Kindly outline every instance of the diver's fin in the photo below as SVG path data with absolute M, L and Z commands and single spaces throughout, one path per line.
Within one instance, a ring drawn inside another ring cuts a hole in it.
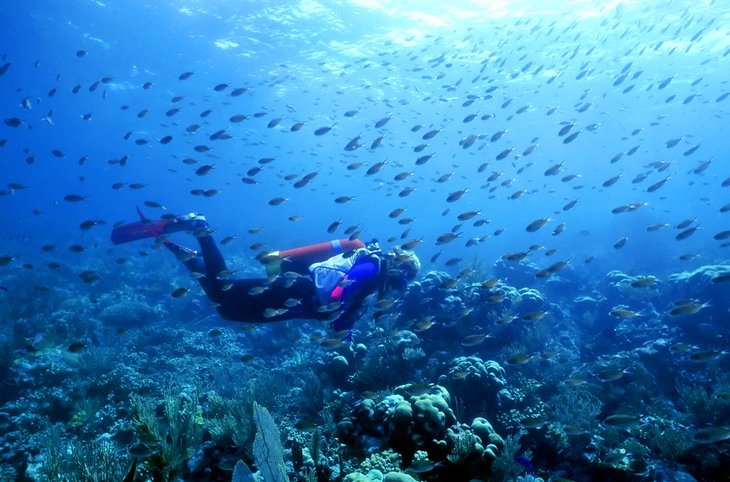
M 164 234 L 167 225 L 170 222 L 166 220 L 155 221 L 151 221 L 145 217 L 139 207 L 140 206 L 136 206 L 137 213 L 141 221 L 126 224 L 115 227 L 112 231 L 111 239 L 114 244 L 121 244 L 142 239 L 151 238 L 156 238 Z
M 140 218 L 140 222 L 141 221 L 145 222 L 149 220 L 144 216 L 144 215 L 138 205 L 137 204 L 136 209 L 137 213 Z
M 145 217 L 137 205 L 137 212 L 140 218 L 140 221 L 119 226 L 113 229 L 111 238 L 114 244 L 120 244 L 152 237 L 156 238 L 165 234 L 169 234 L 181 231 L 192 231 L 196 236 L 200 236 L 211 233 L 208 229 L 208 223 L 203 215 L 192 213 L 165 220 L 152 221 Z
M 117 227 L 112 230 L 111 239 L 114 244 L 121 244 L 142 239 L 151 238 L 156 238 L 165 233 L 166 226 L 171 222 L 166 220 L 156 221 L 148 221 L 146 220 L 122 225 Z

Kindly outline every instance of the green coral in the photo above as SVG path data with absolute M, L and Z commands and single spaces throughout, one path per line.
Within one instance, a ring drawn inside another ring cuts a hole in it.
M 138 437 L 143 444 L 155 444 L 159 442 L 161 438 L 159 430 L 159 423 L 155 414 L 155 406 L 153 400 L 138 396 L 133 396 L 131 400 L 132 410 L 132 425 Z
M 455 433 L 450 429 L 448 431 L 448 436 L 453 443 L 453 447 L 450 454 L 447 456 L 447 460 L 454 464 L 458 464 L 464 462 L 468 457 L 474 453 L 480 453 L 484 451 L 484 447 L 480 438 L 471 431 L 466 431 Z
M 239 390 L 231 399 L 223 398 L 214 392 L 208 393 L 209 414 L 208 431 L 219 446 L 232 446 L 242 451 L 244 458 L 252 460 L 252 444 L 256 433 L 253 417 L 253 398 L 250 392 L 246 390 Z
M 68 426 L 72 429 L 78 429 L 82 427 L 87 421 L 87 414 L 85 410 L 80 410 L 73 414 L 72 419 L 68 422 Z
M 692 432 L 683 427 L 675 421 L 660 419 L 656 419 L 644 427 L 641 438 L 645 440 L 652 453 L 656 453 L 660 457 L 668 462 L 672 463 L 691 449 L 695 445 Z
M 192 398 L 178 388 L 168 387 L 163 393 L 163 417 L 157 417 L 155 413 L 155 404 L 153 400 L 140 397 L 132 397 L 133 414 L 132 424 L 143 446 L 151 451 L 142 461 L 154 482 L 176 480 L 182 472 L 183 464 L 192 454 L 193 450 L 200 446 L 202 439 L 202 417 L 198 403 L 199 395 L 197 387 Z
M 514 459 L 521 449 L 519 440 L 524 433 L 524 431 L 517 434 L 508 436 L 504 440 L 504 447 L 491 466 L 491 475 L 490 480 L 514 480 L 518 475 L 522 473 L 523 469 Z
M 41 470 L 44 480 L 54 481 L 103 482 L 115 482 L 122 480 L 128 469 L 130 462 L 128 452 L 118 450 L 115 444 L 106 436 L 102 436 L 92 441 L 83 442 L 76 438 L 66 441 L 62 436 L 62 428 L 60 424 L 49 426 L 43 438 L 44 446 L 44 455 Z
M 579 458 L 585 449 L 587 435 L 595 432 L 599 429 L 597 417 L 603 405 L 597 397 L 587 391 L 568 386 L 562 384 L 557 395 L 553 396 L 545 406 L 547 419 L 552 421 L 548 426 L 548 436 L 552 439 L 554 444 L 562 450 L 566 450 L 573 457 Z
M 691 415 L 695 426 L 700 426 L 715 425 L 718 423 L 717 418 L 717 414 L 721 412 L 719 406 L 722 401 L 721 399 L 712 397 L 707 389 L 698 384 L 684 384 L 678 381 L 677 388 L 683 408 Z

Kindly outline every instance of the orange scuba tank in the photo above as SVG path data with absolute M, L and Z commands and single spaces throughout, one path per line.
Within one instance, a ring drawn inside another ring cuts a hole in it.
M 357 239 L 352 240 L 345 238 L 344 239 L 334 240 L 286 250 L 269 252 L 259 260 L 265 265 L 268 277 L 275 277 L 280 271 L 282 262 L 286 260 L 305 270 L 313 263 L 320 262 L 342 253 L 362 248 L 365 246 L 361 240 Z

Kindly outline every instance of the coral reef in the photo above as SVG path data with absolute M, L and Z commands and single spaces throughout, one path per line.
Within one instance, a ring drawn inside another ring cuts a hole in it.
M 523 263 L 504 265 L 511 278 L 482 283 L 472 275 L 459 280 L 443 272 L 431 272 L 408 290 L 392 313 L 369 312 L 353 333 L 354 343 L 325 348 L 318 343 L 325 331 L 316 323 L 243 327 L 208 318 L 183 327 L 175 314 L 186 310 L 168 300 L 107 296 L 93 301 L 58 293 L 58 299 L 13 324 L 0 343 L 0 369 L 6 384 L 0 416 L 0 463 L 13 478 L 42 480 L 77 479 L 86 473 L 98 480 L 119 480 L 129 473 L 134 458 L 135 480 L 230 480 L 238 463 L 241 480 L 254 479 L 273 467 L 280 478 L 301 481 L 472 480 L 540 480 L 540 476 L 580 479 L 675 477 L 713 478 L 724 466 L 722 443 L 699 443 L 696 431 L 723 426 L 730 417 L 728 360 L 719 345 L 721 284 L 711 281 L 727 270 L 711 266 L 652 282 L 650 275 L 629 275 L 613 270 L 578 296 L 559 295 L 543 281 L 514 287 L 507 281 L 535 275 Z M 703 320 L 668 313 L 682 295 L 695 299 Z M 277 439 L 281 444 L 275 463 L 266 465 L 262 459 Z M 255 402 L 271 411 L 266 423 L 254 417 Z M 199 309 L 197 299 L 180 301 L 192 313 Z M 254 442 L 257 432 L 269 434 L 266 444 Z M 618 308 L 637 315 L 622 317 L 609 314 Z M 544 317 L 525 319 L 524 314 L 544 312 Z M 559 283 L 570 283 L 575 269 Z
M 154 324 L 155 321 L 159 319 L 159 313 L 156 313 L 154 309 L 142 301 L 135 301 L 125 300 L 105 307 L 98 315 L 100 321 L 107 326 L 117 327 L 121 327 L 125 329 L 140 328 Z
M 501 439 L 493 430 L 490 424 L 483 418 L 476 419 L 471 426 L 459 424 L 449 405 L 450 395 L 444 387 L 437 385 L 425 387 L 410 384 L 397 387 L 393 393 L 377 403 L 371 399 L 361 400 L 356 404 L 350 417 L 345 418 L 337 425 L 340 438 L 353 448 L 364 449 L 386 446 L 402 456 L 403 466 L 419 472 L 476 474 L 488 470 L 501 445 Z M 367 463 L 363 468 L 371 466 Z
M 455 397 L 459 398 L 464 405 L 466 416 L 474 416 L 478 413 L 493 413 L 500 409 L 500 393 L 507 385 L 505 370 L 495 361 L 491 360 L 485 361 L 476 356 L 454 358 L 449 366 L 448 375 L 444 375 L 439 379 L 440 383 L 448 384 Z

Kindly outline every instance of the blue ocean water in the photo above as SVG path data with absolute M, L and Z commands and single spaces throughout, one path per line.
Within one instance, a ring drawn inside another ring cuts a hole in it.
M 727 349 L 727 262 L 730 171 L 727 164 L 730 48 L 730 11 L 722 1 L 456 2 L 361 0 L 122 2 L 118 1 L 8 2 L 1 7 L 0 135 L 0 218 L 5 229 L 0 241 L 3 330 L 10 354 L 4 374 L 22 386 L 13 397 L 26 397 L 32 390 L 10 367 L 21 358 L 22 340 L 47 332 L 38 328 L 40 316 L 58 317 L 61 297 L 101 300 L 143 298 L 152 306 L 195 302 L 195 320 L 185 319 L 189 306 L 171 308 L 165 323 L 184 325 L 216 314 L 171 256 L 142 242 L 114 247 L 109 239 L 113 225 L 138 220 L 137 205 L 150 220 L 166 214 L 203 213 L 218 237 L 237 237 L 221 248 L 244 276 L 261 276 L 256 254 L 348 236 L 353 230 L 390 248 L 416 239 L 423 275 L 436 270 L 454 277 L 468 268 L 484 279 L 497 278 L 517 289 L 532 288 L 543 293 L 549 322 L 588 316 L 574 301 L 587 296 L 597 305 L 589 335 L 616 328 L 613 309 L 631 309 L 641 316 L 619 320 L 624 331 L 645 330 L 647 339 L 691 343 L 697 352 L 720 351 L 710 365 L 689 365 L 668 351 L 654 355 L 672 363 L 668 383 L 702 383 L 710 397 L 728 387 L 723 350 Z M 569 345 L 557 339 L 558 332 L 577 343 L 585 334 L 553 327 L 557 338 L 530 345 L 535 327 L 505 332 L 499 346 L 482 346 L 480 357 L 506 362 L 502 348 L 518 342 L 531 353 Z M 582 353 L 576 346 L 562 368 L 578 371 L 615 354 L 594 348 Z M 115 343 L 108 336 L 85 329 L 52 339 L 60 347 L 83 337 L 101 346 Z M 728 425 L 728 406 L 719 404 L 711 421 L 680 421 L 689 430 Z M 698 468 L 705 450 L 727 462 L 727 447 L 703 446 L 679 462 Z M 622 366 L 643 363 L 636 351 L 641 344 L 621 346 Z M 647 293 L 626 295 L 627 282 L 654 276 Z M 456 321 L 500 334 L 494 320 L 465 318 Z M 686 303 L 704 306 L 680 322 L 669 311 Z M 168 293 L 180 285 L 194 290 L 196 299 L 171 300 Z M 540 476 L 555 474 L 558 457 L 546 457 Z M 536 278 L 535 272 L 565 261 L 568 268 Z M 97 283 L 84 283 L 77 275 L 87 269 L 101 276 Z M 302 188 L 294 184 L 310 172 L 318 174 Z M 520 251 L 527 257 L 519 263 L 502 259 Z M 286 336 L 287 325 L 272 328 L 271 337 Z M 607 274 L 614 270 L 625 275 L 623 285 Z M 420 336 L 424 348 L 434 341 L 427 331 Z M 446 233 L 459 235 L 451 242 L 436 241 Z M 650 410 L 633 405 L 632 413 L 646 415 Z M 415 372 L 399 382 L 417 381 Z M 538 219 L 545 226 L 527 230 Z

